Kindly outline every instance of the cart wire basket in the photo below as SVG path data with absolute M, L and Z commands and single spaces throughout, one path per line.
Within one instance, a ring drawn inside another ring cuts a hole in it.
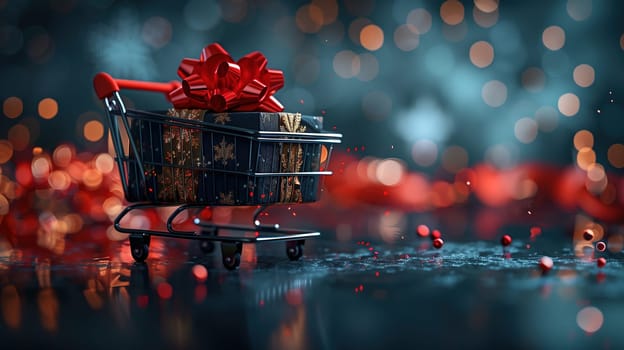
M 143 262 L 148 256 L 151 236 L 196 239 L 203 252 L 210 253 L 215 249 L 215 242 L 220 242 L 222 261 L 226 269 L 237 269 L 244 244 L 273 241 L 286 241 L 286 252 L 289 260 L 298 260 L 303 254 L 305 239 L 321 236 L 319 232 L 307 230 L 281 228 L 279 224 L 266 225 L 261 223 L 260 216 L 270 205 L 315 202 L 321 191 L 321 177 L 333 174 L 327 168 L 334 145 L 341 142 L 342 135 L 337 133 L 313 132 L 264 131 L 229 125 L 212 123 L 199 118 L 189 119 L 173 116 L 166 112 L 144 111 L 126 108 L 119 93 L 121 88 L 157 92 L 167 94 L 179 86 L 179 82 L 161 83 L 111 78 L 109 74 L 102 72 L 94 77 L 94 87 L 97 95 L 104 103 L 124 194 L 130 204 L 122 210 L 114 221 L 115 230 L 129 235 L 131 253 L 136 262 Z M 195 231 L 177 229 L 174 224 L 181 213 L 190 210 L 199 210 L 212 206 L 256 206 L 251 225 L 219 224 L 194 218 Z M 134 228 L 121 222 L 131 211 L 175 206 L 162 229 Z M 236 118 L 238 113 L 229 113 L 229 118 Z

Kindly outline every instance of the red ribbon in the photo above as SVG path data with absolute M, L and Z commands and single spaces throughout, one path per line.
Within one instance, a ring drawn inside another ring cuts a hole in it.
M 213 43 L 203 49 L 199 59 L 184 58 L 179 65 L 178 74 L 182 79 L 182 86 L 169 93 L 169 98 L 175 108 L 182 109 L 186 108 L 210 110 L 215 112 L 232 111 L 251 111 L 280 112 L 285 108 L 273 95 L 276 91 L 284 86 L 283 71 L 267 68 L 267 58 L 261 53 L 256 51 L 248 54 L 235 62 L 229 54 L 217 43 Z

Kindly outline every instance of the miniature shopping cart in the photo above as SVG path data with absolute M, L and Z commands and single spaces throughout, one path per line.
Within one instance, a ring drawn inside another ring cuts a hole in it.
M 333 145 L 341 142 L 341 135 L 336 133 L 314 132 L 265 131 L 211 122 L 199 118 L 187 119 L 169 115 L 165 112 L 149 112 L 126 108 L 119 93 L 120 88 L 168 93 L 180 85 L 174 83 L 158 83 L 116 79 L 105 73 L 98 73 L 93 81 L 98 98 L 103 100 L 110 125 L 110 132 L 126 200 L 131 203 L 115 219 L 114 226 L 117 231 L 128 234 L 132 257 L 138 262 L 144 261 L 148 255 L 151 235 L 199 240 L 202 251 L 208 253 L 214 250 L 214 241 L 220 242 L 223 265 L 230 270 L 239 267 L 243 244 L 273 241 L 286 241 L 286 250 L 289 260 L 297 260 L 302 256 L 305 239 L 320 236 L 320 232 L 281 228 L 278 224 L 266 225 L 259 221 L 267 206 L 283 203 L 298 203 L 313 202 L 319 198 L 321 176 L 333 174 L 327 169 Z M 199 210 L 212 206 L 256 206 L 251 225 L 218 224 L 194 218 L 197 231 L 178 230 L 174 224 L 181 213 L 190 210 Z M 175 207 L 161 230 L 122 225 L 122 220 L 133 211 L 158 207 Z M 237 112 L 220 118 L 237 118 Z

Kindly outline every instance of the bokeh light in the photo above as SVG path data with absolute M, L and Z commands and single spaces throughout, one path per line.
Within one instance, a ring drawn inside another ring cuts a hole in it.
M 610 146 L 607 153 L 609 162 L 613 167 L 618 168 L 624 168 L 624 145 L 619 143 L 617 143 Z
M 593 148 L 594 144 L 594 137 L 592 133 L 589 131 L 584 129 L 576 132 L 573 139 L 574 146 L 577 151 L 578 151 L 585 147 L 589 148 Z
M 360 42 L 363 47 L 370 51 L 375 51 L 381 48 L 384 42 L 384 34 L 382 29 L 378 26 L 374 24 L 369 24 L 362 29 L 360 33 Z
M 476 67 L 483 68 L 487 67 L 493 63 L 494 57 L 494 50 L 491 44 L 486 41 L 478 41 L 473 44 L 470 48 L 469 54 L 470 60 Z
M 92 142 L 96 142 L 102 139 L 104 135 L 104 129 L 103 125 L 100 121 L 94 120 L 86 122 L 83 128 L 83 135 L 85 139 Z
M 339 77 L 344 78 L 351 78 L 359 74 L 360 70 L 360 56 L 349 50 L 344 50 L 337 53 L 334 57 L 333 62 L 333 66 L 334 70 Z
M 557 105 L 560 112 L 562 115 L 569 117 L 576 115 L 579 111 L 580 107 L 580 102 L 579 97 L 572 93 L 565 93 L 559 97 Z
M 0 140 L 0 165 L 6 163 L 12 158 L 13 154 L 13 147 L 12 143 L 6 140 Z
M 593 149 L 592 149 L 588 147 L 583 147 L 578 151 L 577 156 L 577 162 L 576 160 L 577 165 L 580 169 L 587 170 L 590 165 L 595 163 L 596 161 L 596 155 Z
M 58 104 L 56 100 L 52 98 L 44 98 L 39 102 L 38 107 L 38 112 L 42 119 L 51 119 L 55 117 L 57 115 L 58 111 Z
M 460 23 L 464 20 L 464 7 L 462 3 L 456 0 L 447 0 L 442 3 L 440 10 L 440 15 L 442 19 L 446 24 L 451 25 L 456 25 Z
M 3 103 L 3 112 L 6 117 L 11 118 L 16 118 L 20 116 L 23 112 L 23 103 L 21 99 L 17 97 L 12 96 L 5 99 Z
M 588 333 L 594 333 L 600 329 L 603 325 L 604 319 L 602 312 L 597 308 L 592 306 L 587 306 L 582 309 L 577 313 L 576 320 L 578 326 L 584 331 Z
M 427 167 L 433 165 L 437 158 L 438 152 L 438 148 L 436 144 L 432 141 L 428 140 L 417 140 L 412 147 L 412 158 L 416 164 L 423 167 Z
M 566 9 L 569 16 L 573 19 L 577 21 L 581 21 L 585 20 L 591 16 L 592 12 L 592 0 L 568 0 L 566 5 Z
M 172 26 L 170 22 L 165 18 L 159 16 L 155 16 L 146 20 L 143 26 L 142 31 L 142 37 L 145 42 L 152 47 L 158 49 L 163 47 L 167 45 L 170 41 L 172 37 Z
M 395 159 L 391 158 L 389 159 L 385 159 L 377 164 L 376 171 L 376 178 L 378 182 L 384 185 L 389 186 L 394 186 L 400 182 L 404 174 L 405 170 L 405 166 L 400 159 Z
M 576 66 L 573 72 L 573 78 L 576 84 L 581 87 L 587 87 L 591 86 L 594 82 L 595 76 L 595 72 L 592 66 L 586 64 L 583 64 Z
M 348 28 L 348 35 L 350 39 L 353 43 L 357 45 L 361 45 L 360 39 L 360 35 L 363 28 L 372 23 L 371 19 L 365 18 L 357 18 L 351 22 Z
M 405 51 L 411 51 L 415 49 L 419 46 L 420 39 L 419 38 L 419 34 L 415 33 L 408 25 L 401 25 L 395 30 L 394 35 L 394 40 L 395 44 L 400 50 Z
M 53 151 L 52 158 L 55 165 L 62 168 L 69 166 L 71 162 L 75 155 L 75 150 L 72 146 L 68 145 L 60 145 Z
M 313 3 L 304 5 L 299 8 L 296 13 L 295 19 L 297 26 L 302 32 L 307 33 L 314 33 L 318 32 L 321 28 L 324 22 L 322 9 Z
M 505 84 L 500 81 L 496 80 L 492 80 L 485 83 L 482 88 L 481 95 L 484 102 L 488 105 L 495 108 L 502 106 L 505 102 L 507 98 L 507 88 Z
M 320 8 L 323 14 L 323 25 L 325 26 L 329 25 L 333 23 L 337 20 L 339 12 L 339 8 L 338 4 L 336 0 L 312 0 L 312 3 Z
M 564 46 L 565 42 L 565 31 L 561 27 L 552 25 L 546 28 L 543 32 L 542 37 L 542 41 L 545 47 L 550 50 L 555 51 L 560 49 Z
M 499 1 L 497 0 L 474 0 L 475 9 L 476 8 L 485 13 L 491 13 L 497 10 L 499 5 Z
M 427 33 L 430 29 L 432 25 L 432 17 L 430 13 L 425 9 L 421 8 L 417 8 L 409 12 L 407 16 L 406 21 L 407 28 L 414 33 L 421 35 Z
M 18 151 L 22 151 L 26 149 L 30 143 L 31 133 L 28 127 L 22 124 L 16 124 L 9 129 L 8 134 L 8 140 L 12 143 L 14 150 Z
M 475 6 L 473 9 L 473 19 L 477 25 L 483 28 L 489 28 L 493 26 L 498 22 L 499 16 L 499 11 L 497 10 L 488 13 L 480 10 Z
M 519 141 L 523 143 L 528 144 L 534 141 L 537 135 L 538 127 L 537 122 L 531 118 L 526 117 L 520 119 L 515 123 L 514 130 L 514 135 Z

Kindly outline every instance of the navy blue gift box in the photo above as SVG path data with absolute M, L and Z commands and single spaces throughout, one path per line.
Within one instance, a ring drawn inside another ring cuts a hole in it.
M 259 142 L 257 131 L 293 133 L 322 133 L 322 118 L 291 113 L 246 112 L 224 113 L 211 113 L 200 110 L 171 109 L 165 113 L 154 113 L 151 118 L 145 118 L 145 112 L 141 112 L 141 119 L 132 118 L 134 111 L 128 110 L 130 121 L 130 133 L 136 146 L 137 154 L 133 156 L 131 148 L 128 165 L 129 187 L 127 199 L 132 202 L 147 201 L 151 202 L 217 205 L 251 205 L 281 203 L 311 202 L 317 200 L 319 189 L 319 176 L 306 174 L 320 170 L 323 147 L 320 143 L 286 142 Z M 138 165 L 143 163 L 143 176 Z

